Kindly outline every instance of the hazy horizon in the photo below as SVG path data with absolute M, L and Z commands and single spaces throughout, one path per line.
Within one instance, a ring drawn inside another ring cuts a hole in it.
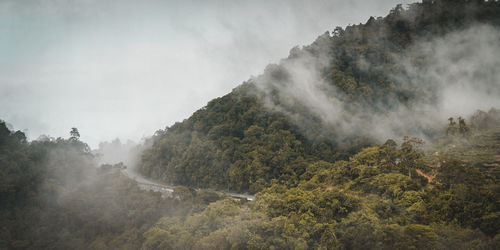
M 17 130 L 24 130 L 31 141 L 42 134 L 54 137 L 69 137 L 70 127 L 78 127 L 82 139 L 95 149 L 99 142 L 119 138 L 124 142 L 130 139 L 136 141 L 178 121 L 185 119 L 212 99 L 221 96 L 251 77 L 262 73 L 266 65 L 277 62 L 288 55 L 289 50 L 295 46 L 308 45 L 318 36 L 339 26 L 366 22 L 368 16 L 384 16 L 398 3 L 408 4 L 412 1 L 280 1 L 184 1 L 180 2 L 166 1 L 88 1 L 0 1 L 0 106 L 0 118 L 10 124 Z

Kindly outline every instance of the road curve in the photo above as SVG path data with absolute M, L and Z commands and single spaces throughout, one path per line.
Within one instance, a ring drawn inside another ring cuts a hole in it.
M 121 171 L 130 178 L 135 180 L 138 184 L 140 188 L 146 190 L 150 190 L 162 193 L 162 197 L 171 197 L 175 187 L 173 186 L 165 185 L 144 177 L 134 171 L 127 169 Z M 239 200 L 244 199 L 251 201 L 254 199 L 254 196 L 246 194 L 236 193 L 232 192 L 216 191 L 214 192 L 220 195 L 227 195 L 231 197 Z M 198 191 L 202 189 L 197 189 Z

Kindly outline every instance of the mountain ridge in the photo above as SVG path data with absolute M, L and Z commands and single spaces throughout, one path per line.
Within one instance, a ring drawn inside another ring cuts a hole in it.
M 420 83 L 412 80 L 413 74 L 429 70 L 421 67 L 426 58 L 420 58 L 418 46 L 429 40 L 445 40 L 456 39 L 453 32 L 465 30 L 463 34 L 470 36 L 467 32 L 479 30 L 484 33 L 492 32 L 488 27 L 483 32 L 478 23 L 499 27 L 500 21 L 494 10 L 498 8 L 499 2 L 441 1 L 426 1 L 411 4 L 406 10 L 399 4 L 384 18 L 371 18 L 364 24 L 348 26 L 344 29 L 339 27 L 318 37 L 311 45 L 292 49 L 289 56 L 277 64 L 268 65 L 262 75 L 250 79 L 225 96 L 213 100 L 189 118 L 166 129 L 157 131 L 152 149 L 146 151 L 140 164 L 141 173 L 167 183 L 210 188 L 257 192 L 274 181 L 297 183 L 310 162 L 320 159 L 330 162 L 346 159 L 364 147 L 377 144 L 391 138 L 400 140 L 405 134 L 428 138 L 441 134 L 443 114 L 427 112 L 428 108 L 439 103 L 438 84 L 422 84 L 435 79 L 423 79 Z M 433 116 L 432 119 L 417 119 L 412 116 L 419 113 L 418 117 Z M 401 55 L 410 62 L 400 61 Z M 423 57 L 433 58 L 431 53 Z
M 81 140 L 78 128 L 71 128 L 68 139 L 45 137 L 29 142 L 23 132 L 11 130 L 6 122 L 0 121 L 0 249 L 498 249 L 500 242 L 500 112 L 500 91 L 498 86 L 500 59 L 500 2 L 435 0 L 394 8 L 386 18 L 370 18 L 366 24 L 335 29 L 333 34 L 323 34 L 313 45 L 292 49 L 289 58 L 268 67 L 262 75 L 251 79 L 224 96 L 213 100 L 189 118 L 155 134 L 143 147 L 152 146 L 143 153 L 139 170 L 156 180 L 185 185 L 173 187 L 171 196 L 147 190 L 170 187 L 153 184 L 147 187 L 125 175 L 126 164 L 134 163 L 133 153 L 141 150 L 118 140 L 102 144 L 100 150 L 94 152 Z M 213 190 L 249 190 L 254 200 L 234 199 Z M 105 161 L 115 161 L 119 155 L 124 163 L 99 165 Z

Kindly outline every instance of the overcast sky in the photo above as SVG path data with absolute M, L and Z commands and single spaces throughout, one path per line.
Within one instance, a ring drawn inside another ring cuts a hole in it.
M 94 148 L 102 141 L 116 138 L 138 140 L 188 117 L 212 99 L 225 94 L 251 76 L 259 75 L 267 65 L 287 56 L 291 47 L 310 44 L 318 36 L 339 26 L 363 23 L 371 16 L 384 16 L 398 3 L 406 4 L 413 1 L 391 0 L 366 0 L 296 1 L 286 0 L 240 1 L 230 0 L 226 1 L 82 0 L 0 0 L 0 118 L 13 125 L 15 130 L 24 130 L 31 140 L 42 134 L 58 137 L 68 137 L 71 126 L 80 130 L 82 140 Z

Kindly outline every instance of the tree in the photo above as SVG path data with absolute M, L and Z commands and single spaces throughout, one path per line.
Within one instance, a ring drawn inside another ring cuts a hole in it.
M 449 117 L 451 118 L 448 118 L 449 124 L 448 123 L 448 128 L 446 130 L 446 134 L 449 135 L 455 135 L 457 131 L 456 122 L 455 122 L 453 117 Z
M 461 135 L 465 137 L 469 135 L 470 129 L 468 125 L 466 125 L 465 121 L 466 120 L 461 117 L 458 117 L 459 124 L 458 131 Z
M 344 35 L 345 32 L 343 28 L 339 26 L 338 26 L 334 29 L 333 34 L 333 36 L 335 36 L 339 37 L 343 35 Z
M 68 139 L 76 141 L 79 140 L 80 136 L 80 134 L 77 128 L 73 127 L 70 132 L 70 138 Z
M 453 117 L 449 117 L 448 120 L 449 122 L 448 127 L 446 130 L 446 134 L 449 135 L 456 135 L 458 134 L 464 137 L 465 137 L 469 136 L 470 132 L 470 128 L 466 123 L 464 118 L 460 117 L 458 117 L 458 126 Z
M 411 179 L 411 171 L 417 169 L 421 164 L 423 153 L 420 148 L 424 143 L 423 139 L 415 138 L 411 138 L 407 136 L 403 137 L 403 142 L 401 146 L 401 161 L 400 165 L 403 171 L 408 169 L 408 175 Z

